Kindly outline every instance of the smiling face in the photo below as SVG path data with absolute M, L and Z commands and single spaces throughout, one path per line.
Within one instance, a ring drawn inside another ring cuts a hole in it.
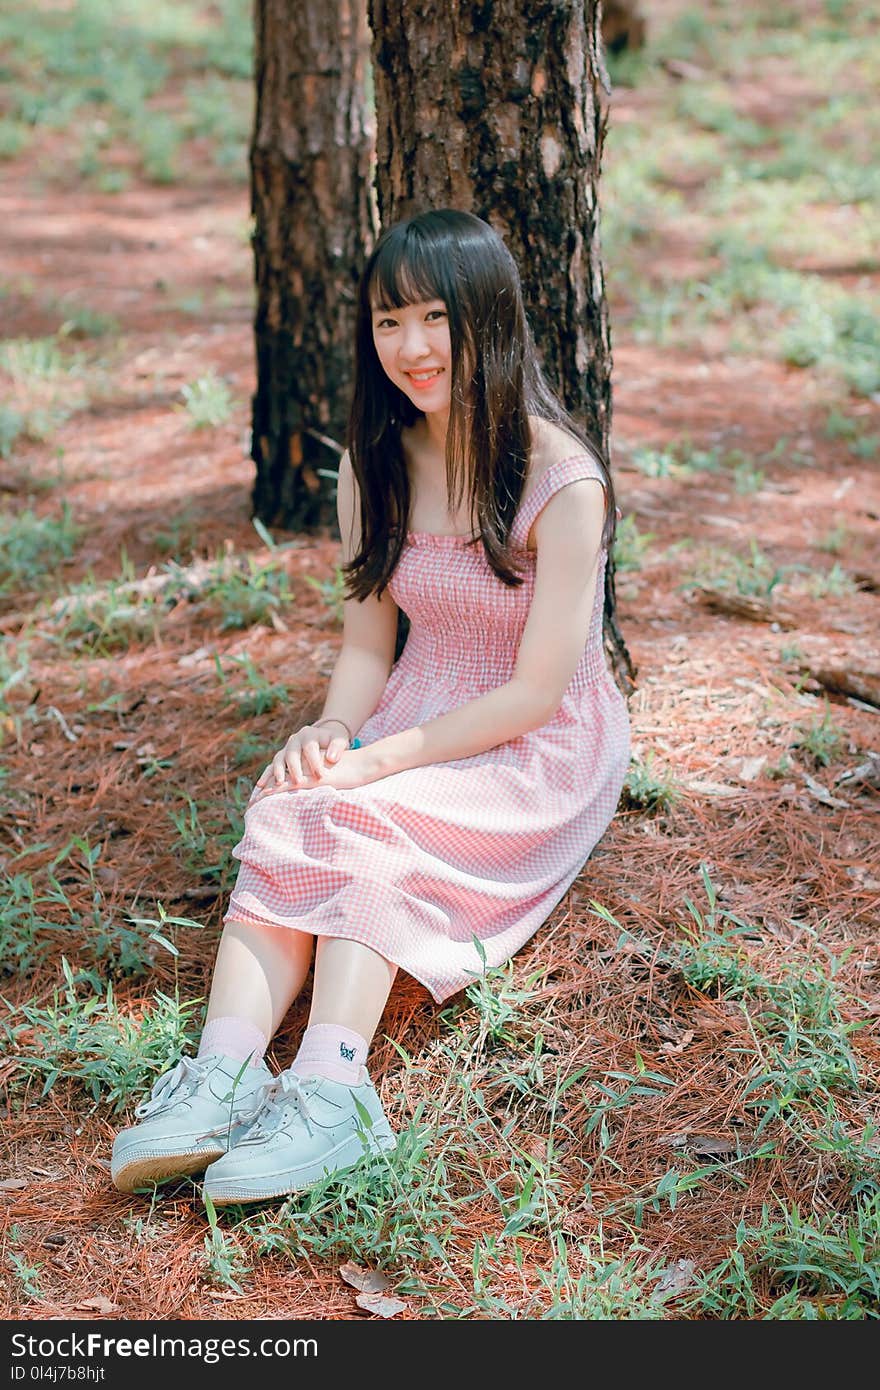
M 389 380 L 403 392 L 417 409 L 425 413 L 448 413 L 451 398 L 452 354 L 449 324 L 446 306 L 442 300 L 434 299 L 391 308 L 374 305 L 372 309 L 372 329 L 374 346 L 380 363 Z

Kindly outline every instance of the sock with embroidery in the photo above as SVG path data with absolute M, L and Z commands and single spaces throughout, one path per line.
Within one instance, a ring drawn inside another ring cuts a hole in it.
M 365 1065 L 369 1044 L 361 1035 L 340 1025 L 322 1023 L 307 1026 L 296 1057 L 291 1067 L 292 1071 L 301 1078 L 319 1076 L 344 1083 L 357 1084 L 360 1078 L 361 1068 Z
M 256 1067 L 263 1058 L 268 1045 L 268 1038 L 254 1025 L 247 1020 L 232 1016 L 224 1016 L 210 1021 L 205 1025 L 197 1054 L 199 1058 L 211 1055 L 222 1055 L 241 1062 L 248 1060 L 248 1067 Z

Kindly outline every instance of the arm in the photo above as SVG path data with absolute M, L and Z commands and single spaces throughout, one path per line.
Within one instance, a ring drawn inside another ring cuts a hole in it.
M 397 629 L 398 607 L 386 588 L 380 600 L 373 594 L 363 601 L 345 599 L 343 609 L 344 623 L 343 642 L 330 679 L 320 719 L 340 718 L 346 723 L 354 735 L 378 705 L 392 668 Z M 342 562 L 347 563 L 360 546 L 360 524 L 355 481 L 347 451 L 340 460 L 337 494 L 337 511 L 341 540 Z
M 505 684 L 433 720 L 377 741 L 369 747 L 381 767 L 379 777 L 410 768 L 472 756 L 544 725 L 553 717 L 573 676 L 587 640 L 595 595 L 598 559 L 604 516 L 604 493 L 600 483 L 583 478 L 560 488 L 543 508 L 535 524 L 537 555 L 535 587 L 513 674 Z

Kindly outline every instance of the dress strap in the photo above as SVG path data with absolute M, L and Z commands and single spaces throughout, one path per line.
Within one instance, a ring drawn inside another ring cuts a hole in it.
M 543 508 L 555 493 L 570 483 L 584 479 L 596 479 L 605 487 L 605 476 L 600 464 L 592 453 L 585 451 L 556 461 L 547 467 L 532 492 L 519 507 L 511 529 L 511 541 L 525 548 L 530 529 Z

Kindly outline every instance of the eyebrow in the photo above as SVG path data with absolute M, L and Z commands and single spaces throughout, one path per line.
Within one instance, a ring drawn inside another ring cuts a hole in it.
M 388 313 L 392 314 L 401 312 L 401 310 L 412 306 L 412 304 L 395 305 L 383 304 L 371 304 L 371 313 Z M 439 295 L 422 301 L 413 301 L 413 303 L 423 303 L 429 305 L 441 304 L 445 306 L 445 302 Z

